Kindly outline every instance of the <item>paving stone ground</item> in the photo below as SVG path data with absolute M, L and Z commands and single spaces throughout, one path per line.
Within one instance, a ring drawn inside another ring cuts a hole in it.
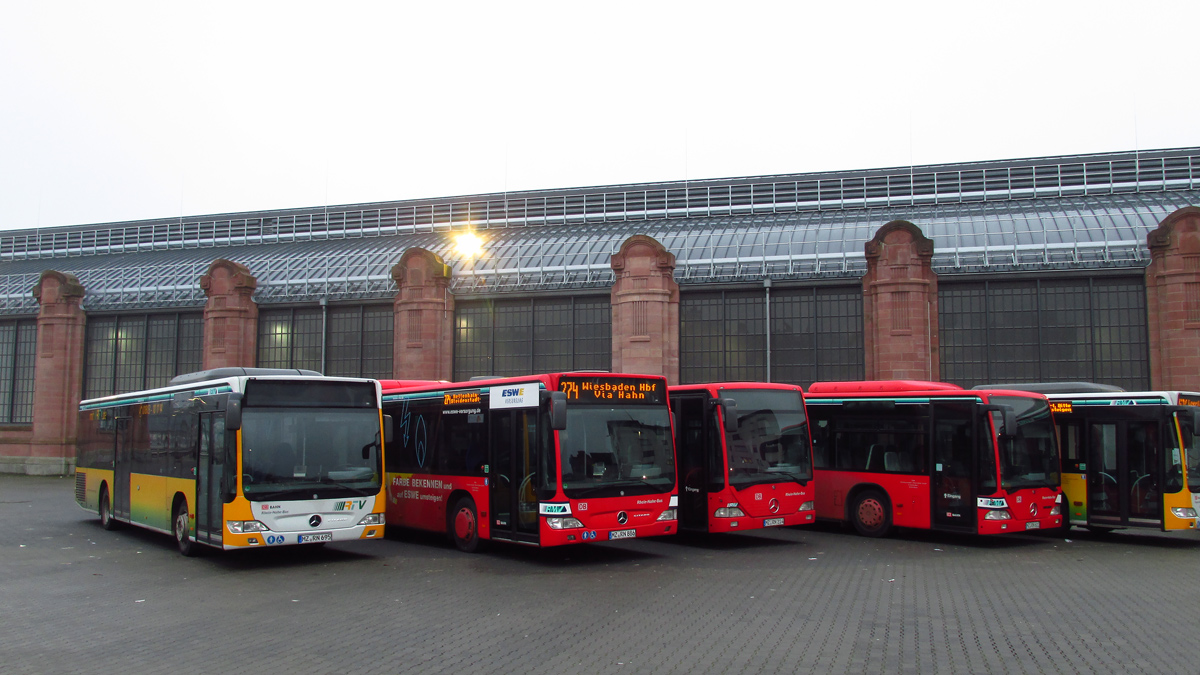
M 1200 673 L 1200 533 L 1135 533 L 1008 536 L 984 539 L 908 531 L 874 541 L 822 526 L 713 537 L 679 537 L 541 550 L 497 545 L 484 554 L 461 554 L 439 537 L 408 532 L 385 541 L 180 557 L 168 536 L 131 529 L 108 532 L 73 502 L 73 480 L 0 475 L 0 673 L 140 673 L 543 673 L 684 674 L 715 673 Z

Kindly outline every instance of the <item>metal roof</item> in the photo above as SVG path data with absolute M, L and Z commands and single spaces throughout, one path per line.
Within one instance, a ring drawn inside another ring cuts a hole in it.
M 676 279 L 681 283 L 856 277 L 865 273 L 864 245 L 885 222 L 909 219 L 935 242 L 934 267 L 941 274 L 1001 271 L 1141 267 L 1149 260 L 1145 235 L 1173 210 L 1200 203 L 1200 148 L 1178 150 L 790 176 L 511 194 L 487 197 L 244 214 L 239 217 L 151 221 L 15 232 L 0 237 L 0 315 L 36 312 L 30 291 L 44 269 L 75 274 L 87 290 L 85 305 L 90 310 L 201 306 L 206 299 L 197 282 L 213 259 L 224 258 L 245 264 L 260 282 L 254 298 L 261 303 L 390 298 L 396 293 L 389 271 L 408 247 L 423 247 L 440 255 L 455 268 L 451 289 L 460 294 L 606 287 L 614 281 L 609 259 L 634 234 L 651 235 L 677 256 Z M 458 259 L 451 237 L 470 228 L 486 240 L 484 255 L 476 261 Z

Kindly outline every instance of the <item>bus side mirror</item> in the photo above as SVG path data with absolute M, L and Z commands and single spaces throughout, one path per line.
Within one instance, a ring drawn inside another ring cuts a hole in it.
M 390 444 L 393 440 L 393 419 L 391 415 L 383 415 L 383 439 L 385 444 Z
M 549 399 L 550 402 L 549 409 L 551 428 L 555 430 L 565 430 L 567 426 L 567 397 L 565 392 L 558 391 L 550 392 Z
M 738 418 L 736 400 L 729 398 L 722 398 L 717 401 L 721 409 L 723 420 L 723 429 L 727 432 L 735 432 L 738 428 Z
M 1001 414 L 1000 427 L 997 434 L 999 436 L 1011 437 L 1016 435 L 1017 425 L 1017 417 L 1015 411 L 1011 406 L 1005 405 L 988 405 L 983 408 L 989 412 L 998 412 Z
M 242 397 L 242 393 L 230 393 L 226 402 L 225 421 L 225 430 L 231 432 L 239 430 L 242 425 L 242 406 L 241 408 Z

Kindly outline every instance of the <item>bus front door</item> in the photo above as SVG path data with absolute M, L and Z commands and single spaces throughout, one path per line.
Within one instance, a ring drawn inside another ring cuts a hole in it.
M 221 546 L 222 541 L 222 486 L 224 477 L 226 448 L 224 413 L 205 413 L 200 416 L 200 441 L 197 449 L 195 511 L 195 537 L 197 541 L 205 544 Z
M 1117 421 L 1113 422 L 1094 422 L 1089 425 L 1089 454 L 1087 466 L 1088 502 L 1088 524 L 1101 527 L 1133 525 L 1142 526 L 1162 526 L 1161 470 L 1162 466 L 1158 423 L 1153 421 Z
M 708 526 L 708 485 L 706 467 L 709 463 L 706 456 L 710 452 L 720 453 L 720 447 L 709 437 L 715 428 L 708 415 L 715 415 L 712 407 L 708 406 L 704 396 L 681 396 L 671 399 L 671 405 L 676 415 L 676 451 L 678 459 L 679 511 L 680 526 L 684 528 L 706 530 Z M 719 466 L 723 465 L 724 458 L 714 462 Z
M 933 404 L 933 462 L 931 478 L 932 500 L 931 526 L 935 529 L 974 531 L 976 519 L 976 502 L 973 484 L 975 454 L 974 450 L 975 420 L 973 404 L 962 402 L 941 402 Z
M 537 474 L 538 460 L 538 410 L 534 409 L 497 409 L 492 411 L 492 458 L 490 462 L 490 489 L 491 533 L 494 538 L 536 543 L 539 538 L 539 520 L 537 488 L 539 482 Z

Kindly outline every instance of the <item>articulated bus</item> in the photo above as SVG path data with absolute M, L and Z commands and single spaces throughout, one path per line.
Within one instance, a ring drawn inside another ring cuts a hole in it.
M 1163 531 L 1195 529 L 1200 505 L 1200 441 L 1197 437 L 1200 393 L 1175 391 L 1126 392 L 1110 385 L 1068 382 L 1000 385 L 996 386 L 1045 393 L 1053 410 L 1062 456 L 1062 484 L 1068 512 L 1066 526 L 1076 525 L 1099 531 L 1130 527 L 1153 528 Z
M 191 556 L 201 545 L 226 550 L 266 546 L 384 538 L 383 446 L 388 431 L 381 414 L 379 382 L 372 380 L 322 377 L 313 371 L 269 369 L 222 368 L 175 377 L 167 387 L 82 401 L 79 408 L 75 498 L 80 507 L 98 513 L 102 527 L 112 529 L 121 522 L 173 535 L 182 554 Z
M 989 534 L 1053 528 L 1062 526 L 1058 452 L 1049 404 L 1044 395 L 1022 391 L 968 390 L 946 383 L 911 381 L 821 382 L 810 386 L 805 400 L 813 436 L 817 518 L 851 523 L 864 536 L 884 536 L 895 526 L 980 534 Z
M 679 493 L 679 528 L 704 532 L 730 532 L 814 522 L 814 497 L 811 446 L 801 387 L 793 385 L 743 382 L 671 386 L 668 391 L 675 420 Z
M 549 546 L 670 534 L 676 531 L 677 498 L 672 430 L 665 378 L 652 376 L 586 373 L 559 373 L 453 383 L 429 383 L 413 386 L 384 381 L 384 410 L 395 420 L 395 438 L 387 453 L 387 525 L 447 533 L 460 550 L 477 551 L 483 541 L 498 540 L 538 546 Z

